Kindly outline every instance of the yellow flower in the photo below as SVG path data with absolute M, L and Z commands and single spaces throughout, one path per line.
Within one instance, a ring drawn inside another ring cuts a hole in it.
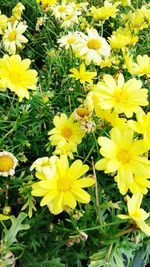
M 146 75 L 148 77 L 150 77 L 150 57 L 146 54 L 142 56 L 140 55 L 138 55 L 136 59 L 137 59 L 137 63 L 133 62 L 131 62 L 129 67 L 128 70 L 131 74 L 133 74 L 141 76 Z
M 86 71 L 85 64 L 81 64 L 79 68 L 79 70 L 76 68 L 69 69 L 71 70 L 69 71 L 73 73 L 68 76 L 75 78 L 76 80 L 80 80 L 80 84 L 81 82 L 82 84 L 86 82 L 91 83 L 92 83 L 92 79 L 97 75 L 97 72 L 92 72 Z
M 136 224 L 146 235 L 150 236 L 150 226 L 145 223 L 145 220 L 149 217 L 149 213 L 145 212 L 145 210 L 141 208 L 140 207 L 142 201 L 143 195 L 139 193 L 135 193 L 131 198 L 128 196 L 127 197 L 127 205 L 129 214 L 128 215 L 124 215 L 120 214 L 117 216 L 121 219 L 132 219 Z
M 56 161 L 56 171 L 54 176 L 49 180 L 45 176 L 45 180 L 40 181 L 36 183 L 32 186 L 32 195 L 39 196 L 43 197 L 40 204 L 42 206 L 47 205 L 51 213 L 56 214 L 60 213 L 68 207 L 73 209 L 77 206 L 77 201 L 81 203 L 89 203 L 90 199 L 90 196 L 83 188 L 91 186 L 95 183 L 93 178 L 81 178 L 89 169 L 88 165 L 83 165 L 81 160 L 75 160 L 70 167 L 68 160 L 65 156 L 63 156 Z
M 21 16 L 24 9 L 25 11 L 25 6 L 20 2 L 18 2 L 14 8 L 12 10 L 12 14 L 15 18 L 16 20 L 20 20 L 21 18 Z
M 49 157 L 38 158 L 32 165 L 30 168 L 31 172 L 35 167 L 37 173 L 40 173 L 40 179 L 45 179 L 45 175 L 46 176 L 48 180 L 49 179 L 53 176 L 56 170 L 55 164 L 58 158 L 56 156 L 52 156 L 52 157 L 49 158 Z
M 103 57 L 109 57 L 110 53 L 110 47 L 106 40 L 103 37 L 99 36 L 99 35 L 96 29 L 91 29 L 87 28 L 87 35 L 83 33 L 80 33 L 78 40 L 78 41 L 73 48 L 73 52 L 74 51 L 76 56 L 84 60 L 85 60 L 86 64 L 90 64 L 92 62 L 96 65 L 100 65 Z
M 112 112 L 111 110 L 104 110 L 97 106 L 95 108 L 95 112 L 98 117 L 111 124 L 111 126 L 116 127 L 125 126 L 126 124 L 125 125 L 126 121 L 126 118 L 120 118 L 116 112 Z
M 123 16 L 122 21 L 122 23 L 126 25 L 125 26 L 136 33 L 139 33 L 139 31 L 144 29 L 149 27 L 148 26 L 145 16 L 145 15 L 142 9 L 137 9 L 133 12 L 129 12 L 129 13 L 124 15 L 123 13 L 122 18 Z
M 150 176 L 146 177 L 135 175 L 133 177 L 133 181 L 130 185 L 129 183 L 129 187 L 130 191 L 134 194 L 134 193 L 138 193 L 147 194 L 148 193 L 148 189 L 146 188 L 150 188 L 150 181 L 148 179 Z M 117 181 L 117 177 L 115 177 L 116 183 Z
M 133 182 L 133 175 L 144 177 L 150 177 L 150 161 L 143 156 L 143 155 L 148 149 L 144 141 L 142 140 L 133 140 L 133 136 L 134 132 L 125 126 L 120 128 L 112 128 L 110 134 L 110 138 L 106 137 L 99 137 L 98 142 L 101 147 L 100 152 L 104 158 L 98 161 L 95 166 L 97 170 L 105 170 L 105 173 L 112 173 L 117 172 L 117 176 L 115 179 L 121 194 L 125 194 L 130 187 Z
M 71 159 L 73 159 L 74 158 L 73 153 L 77 152 L 77 144 L 71 141 L 67 142 L 68 141 L 60 141 L 57 145 L 55 151 L 52 153 L 55 155 L 62 155 L 67 156 Z
M 67 118 L 67 117 L 63 112 L 59 118 L 59 116 L 55 116 L 53 120 L 53 122 L 55 126 L 55 128 L 54 128 L 47 133 L 52 136 L 48 137 L 54 147 L 56 145 L 61 141 L 67 141 L 68 143 L 71 142 L 76 144 L 80 144 L 84 136 L 84 132 L 81 130 L 80 126 L 80 122 L 74 122 L 74 118 L 73 117 Z
M 134 45 L 138 40 L 138 36 L 136 36 L 132 35 L 130 30 L 126 28 L 119 28 L 115 31 L 113 31 L 113 35 L 112 33 L 111 37 L 108 37 L 109 42 L 112 49 L 120 49 L 125 47 L 129 45 Z
M 129 127 L 131 127 L 131 129 L 138 133 L 143 135 L 144 139 L 150 149 L 150 113 L 149 111 L 146 115 L 142 109 L 141 111 L 136 114 L 137 121 L 129 120 L 128 123 Z
M 111 17 L 115 18 L 117 11 L 118 13 L 117 5 L 118 7 L 119 3 L 114 3 L 116 4 L 112 5 L 113 4 L 107 1 L 105 1 L 104 4 L 104 6 L 100 8 L 98 8 L 94 6 L 92 6 L 90 10 L 91 15 L 95 21 L 104 20 L 106 20 L 110 18 Z
M 31 63 L 32 62 L 28 59 L 21 60 L 21 57 L 18 55 L 11 55 L 13 56 L 4 55 L 4 56 L 0 61 L 0 83 L 2 83 L 13 92 L 14 92 L 18 95 L 19 99 L 20 102 L 24 98 L 30 99 L 29 98 L 29 94 L 28 89 L 34 90 L 36 89 L 37 77 L 37 71 L 32 69 L 28 69 Z
M 18 160 L 14 157 L 12 153 L 5 151 L 1 152 L 0 153 L 0 176 L 8 177 L 6 176 L 10 175 L 14 175 Z
M 23 44 L 28 42 L 27 38 L 22 35 L 25 31 L 27 29 L 27 25 L 23 25 L 25 24 L 22 22 L 18 23 L 18 21 L 17 21 L 12 25 L 9 21 L 8 24 L 8 28 L 5 32 L 3 36 L 2 41 L 4 48 L 9 54 L 15 54 L 17 48 L 22 48 L 22 42 Z
M 5 29 L 7 28 L 7 24 L 8 20 L 7 16 L 6 16 L 2 14 L 1 13 L 0 11 L 0 34 L 3 34 Z
M 43 9 L 44 9 L 48 6 L 54 5 L 55 4 L 57 0 L 36 0 L 36 2 L 42 4 Z
M 97 97 L 99 94 L 99 98 L 101 98 L 101 108 L 106 110 L 109 109 L 113 108 L 115 112 L 119 113 L 117 114 L 123 113 L 128 117 L 132 117 L 134 112 L 136 112 L 135 113 L 142 109 L 139 107 L 148 105 L 148 100 L 147 102 L 148 94 L 148 90 L 140 87 L 142 87 L 142 82 L 133 78 L 129 80 L 125 83 L 124 76 L 120 73 L 117 80 L 112 77 L 111 75 L 107 74 L 103 76 L 103 78 L 104 82 L 101 82 L 97 83 L 96 87 Z

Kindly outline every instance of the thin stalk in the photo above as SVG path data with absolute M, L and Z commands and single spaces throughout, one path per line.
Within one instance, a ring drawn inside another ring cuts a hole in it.
M 95 184 L 95 191 L 96 203 L 96 207 L 98 220 L 101 226 L 103 224 L 103 220 L 102 219 L 100 207 L 99 202 L 99 197 L 98 186 L 96 174 L 95 169 L 93 158 L 92 156 L 91 158 L 92 162 L 93 176 L 94 174 Z

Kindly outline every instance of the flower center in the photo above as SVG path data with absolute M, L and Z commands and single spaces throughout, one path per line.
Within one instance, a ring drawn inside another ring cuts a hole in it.
M 69 39 L 68 37 L 67 43 L 70 45 L 74 43 L 75 39 L 74 37 L 70 37 Z
M 72 130 L 73 129 L 69 128 L 66 127 L 62 129 L 61 133 L 64 138 L 68 140 L 68 138 L 69 140 L 72 135 Z
M 61 178 L 60 180 L 59 178 L 57 185 L 58 185 L 58 189 L 61 191 L 64 191 L 65 192 L 70 190 L 71 185 L 71 181 L 70 180 L 65 178 Z
M 117 159 L 120 161 L 122 161 L 120 162 L 124 164 L 129 162 L 130 160 L 130 156 L 128 151 L 124 149 L 123 149 L 119 151 L 117 155 Z
M 61 13 L 65 12 L 66 11 L 66 7 L 60 6 L 62 7 L 59 7 L 58 11 Z
M 114 97 L 116 102 L 119 103 L 123 102 L 127 100 L 127 97 L 124 92 L 116 90 L 113 95 L 113 97 Z
M 14 162 L 12 158 L 8 155 L 4 155 L 0 156 L 0 172 L 6 172 L 10 171 L 13 167 L 14 166 Z
M 16 40 L 16 32 L 17 31 L 13 30 L 8 34 L 8 39 L 10 42 Z
M 87 108 L 78 108 L 76 111 L 78 115 L 79 116 L 83 118 L 84 118 L 84 117 L 89 115 L 89 112 Z
M 101 46 L 101 44 L 99 40 L 92 38 L 94 39 L 90 39 L 87 44 L 88 48 L 91 49 L 98 50 Z

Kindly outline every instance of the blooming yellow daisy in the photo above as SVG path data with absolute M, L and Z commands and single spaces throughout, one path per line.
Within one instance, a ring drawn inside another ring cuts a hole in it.
M 108 57 L 110 54 L 110 47 L 106 40 L 103 37 L 99 36 L 99 35 L 96 29 L 91 29 L 87 28 L 87 35 L 83 33 L 80 33 L 80 39 L 79 37 L 78 42 L 73 48 L 73 49 L 75 52 L 76 56 L 81 58 L 85 60 L 86 64 L 90 64 L 92 62 L 96 65 L 100 65 L 101 61 L 103 57 Z
M 117 172 L 117 176 L 115 179 L 121 194 L 125 194 L 130 187 L 133 182 L 133 174 L 142 177 L 150 177 L 150 161 L 144 157 L 143 153 L 145 153 L 148 149 L 144 141 L 142 140 L 133 140 L 133 136 L 134 132 L 125 126 L 120 128 L 112 128 L 110 134 L 110 138 L 106 137 L 99 137 L 98 142 L 101 147 L 100 152 L 104 158 L 98 161 L 95 166 L 97 170 L 105 170 L 105 173 L 112 173 Z
M 72 141 L 60 141 L 57 145 L 54 152 L 52 153 L 55 155 L 62 155 L 67 156 L 71 159 L 75 158 L 74 157 L 73 153 L 77 152 L 77 144 Z
M 16 54 L 16 49 L 18 48 L 22 48 L 22 44 L 26 43 L 28 42 L 27 38 L 22 35 L 25 31 L 27 28 L 27 24 L 26 26 L 23 22 L 19 22 L 19 24 L 17 20 L 14 24 L 11 24 L 9 21 L 8 23 L 8 27 L 5 31 L 2 39 L 2 43 L 4 47 L 5 50 L 10 54 Z
M 140 106 L 144 106 L 148 105 L 148 90 L 143 88 L 141 88 L 143 83 L 139 80 L 134 79 L 136 78 L 131 79 L 126 82 L 125 82 L 123 74 L 120 73 L 117 79 L 115 79 L 110 75 L 107 74 L 103 76 L 103 82 L 99 82 L 96 86 L 95 92 L 96 90 L 97 94 L 98 97 L 98 94 L 100 99 L 101 97 L 101 108 L 106 110 L 109 109 L 113 108 L 115 112 L 119 113 L 117 114 L 123 113 L 128 117 L 132 117 L 134 112 L 136 113 L 137 112 L 141 110 Z
M 15 92 L 19 98 L 19 101 L 22 101 L 23 97 L 29 99 L 29 94 L 28 89 L 34 90 L 36 89 L 37 77 L 37 71 L 29 68 L 31 61 L 28 59 L 21 60 L 21 57 L 18 55 L 11 55 L 13 56 L 4 55 L 4 57 L 0 59 L 0 85 L 1 83 L 3 84 L 13 92 Z
M 51 144 L 55 146 L 56 145 L 61 141 L 65 142 L 65 141 L 69 143 L 72 142 L 72 144 L 80 144 L 84 135 L 84 131 L 81 130 L 80 125 L 81 125 L 80 122 L 74 122 L 74 118 L 73 117 L 67 118 L 67 116 L 63 113 L 62 112 L 61 116 L 55 116 L 53 120 L 53 122 L 55 126 L 55 128 L 54 128 L 47 133 L 50 135 L 49 139 L 51 142 Z
M 132 34 L 130 30 L 131 29 L 126 28 L 122 28 L 120 27 L 115 31 L 113 31 L 113 34 L 109 37 L 108 38 L 110 45 L 112 49 L 120 49 L 125 47 L 129 45 L 134 45 L 138 40 L 138 36 Z
M 6 151 L 2 151 L 1 153 L 0 151 L 0 176 L 8 177 L 6 176 L 10 175 L 14 175 L 16 166 L 18 161 L 12 153 Z
M 144 209 L 140 208 L 141 203 L 142 201 L 143 195 L 140 193 L 136 193 L 130 198 L 131 197 L 127 196 L 127 205 L 129 214 L 128 215 L 124 215 L 120 214 L 117 216 L 121 219 L 132 219 L 136 224 L 146 235 L 150 236 L 150 226 L 145 223 L 145 220 L 149 217 L 149 213 L 147 213 Z
M 89 203 L 90 199 L 90 195 L 82 188 L 88 187 L 94 185 L 95 182 L 93 178 L 81 178 L 89 169 L 88 165 L 83 165 L 81 160 L 75 160 L 70 167 L 67 157 L 63 156 L 56 161 L 56 171 L 54 176 L 50 180 L 46 179 L 33 184 L 32 189 L 32 195 L 39 196 L 43 197 L 40 204 L 42 206 L 47 205 L 51 213 L 55 214 L 59 214 L 68 207 L 73 209 L 77 206 L 77 201 L 81 203 Z
M 68 71 L 72 72 L 73 73 L 68 76 L 75 78 L 76 80 L 80 80 L 80 81 L 82 84 L 86 82 L 90 83 L 94 82 L 92 80 L 97 74 L 97 72 L 92 72 L 86 71 L 86 69 L 85 64 L 81 64 L 79 68 L 79 71 L 77 68 L 73 68 Z
M 102 20 L 106 20 L 110 18 L 111 17 L 115 18 L 117 11 L 118 13 L 117 5 L 118 7 L 119 3 L 116 3 L 112 5 L 113 4 L 107 1 L 105 1 L 103 6 L 99 8 L 95 7 L 96 6 L 92 6 L 90 9 L 90 13 L 94 20 L 97 21 Z
M 147 113 L 147 114 L 142 110 L 136 114 L 137 121 L 129 120 L 128 123 L 129 127 L 131 127 L 131 129 L 138 133 L 143 135 L 144 139 L 150 149 L 150 112 Z
M 146 54 L 142 56 L 140 55 L 138 55 L 136 59 L 137 61 L 137 63 L 133 62 L 131 63 L 129 68 L 128 70 L 131 74 L 135 74 L 140 76 L 147 75 L 145 76 L 150 77 L 150 57 Z

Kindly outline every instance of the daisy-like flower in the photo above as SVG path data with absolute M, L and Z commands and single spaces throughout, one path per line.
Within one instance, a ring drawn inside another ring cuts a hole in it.
M 75 144 L 80 144 L 84 136 L 84 132 L 81 130 L 80 125 L 81 125 L 80 122 L 74 122 L 74 118 L 73 117 L 67 118 L 67 117 L 63 112 L 59 118 L 59 116 L 55 116 L 53 120 L 54 126 L 55 124 L 55 128 L 54 128 L 47 133 L 50 135 L 49 139 L 51 142 L 51 144 L 55 146 L 56 145 L 61 141 L 70 143 L 71 142 Z
M 1 153 L 0 151 L 0 176 L 8 177 L 6 176 L 10 175 L 10 176 L 14 175 L 16 166 L 18 161 L 12 153 L 6 151 L 2 151 Z
M 104 4 L 104 6 L 100 8 L 98 8 L 94 6 L 91 7 L 90 12 L 91 15 L 95 21 L 103 20 L 101 21 L 109 19 L 111 17 L 115 18 L 117 11 L 118 13 L 117 5 L 118 7 L 119 3 L 116 3 L 112 5 L 113 4 L 107 1 L 105 1 Z
M 134 45 L 138 40 L 138 36 L 134 35 L 132 35 L 130 30 L 127 28 L 120 28 L 122 27 L 119 28 L 115 31 L 113 31 L 113 34 L 109 37 L 108 38 L 110 45 L 112 49 L 120 49 L 125 47 L 129 45 Z
M 56 156 L 49 157 L 38 158 L 35 162 L 34 161 L 30 169 L 31 171 L 35 168 L 37 173 L 40 173 L 40 179 L 45 179 L 45 175 L 46 176 L 48 180 L 49 179 L 53 176 L 56 170 L 55 164 L 58 158 Z
M 79 71 L 77 68 L 73 68 L 69 70 L 72 74 L 68 75 L 71 77 L 75 78 L 76 80 L 80 80 L 80 84 L 81 82 L 82 84 L 86 82 L 90 83 L 94 82 L 92 80 L 95 76 L 96 78 L 97 72 L 92 72 L 86 71 L 86 69 L 85 64 L 81 64 L 79 68 Z
M 18 55 L 11 55 L 13 56 L 4 55 L 4 57 L 0 59 L 0 84 L 3 84 L 13 92 L 15 92 L 19 98 L 19 101 L 22 101 L 23 97 L 29 99 L 29 94 L 28 89 L 34 90 L 36 89 L 37 77 L 37 71 L 29 68 L 31 61 L 28 59 L 21 60 L 21 57 Z
M 51 6 L 55 5 L 55 4 L 57 0 L 36 0 L 36 2 L 41 4 L 43 9 L 45 9 L 50 6 L 53 5 Z
M 81 178 L 89 169 L 88 165 L 83 165 L 81 160 L 75 160 L 70 167 L 67 157 L 63 156 L 56 161 L 56 170 L 55 174 L 49 181 L 47 178 L 32 185 L 32 195 L 37 196 L 43 197 L 40 203 L 41 206 L 47 205 L 51 213 L 56 214 L 60 213 L 68 207 L 73 209 L 77 206 L 77 201 L 81 203 L 89 203 L 90 199 L 90 195 L 82 188 L 88 187 L 94 185 L 95 182 L 93 178 Z
M 73 153 L 77 152 L 77 144 L 71 141 L 70 142 L 64 141 L 60 141 L 57 145 L 55 151 L 52 153 L 55 155 L 62 155 L 67 156 L 71 159 L 75 158 L 74 157 Z
M 127 201 L 128 213 L 130 214 L 126 215 L 120 214 L 117 216 L 121 219 L 130 219 L 134 221 L 139 229 L 141 229 L 146 235 L 150 236 L 150 226 L 145 223 L 145 220 L 149 217 L 149 213 L 147 213 L 144 209 L 140 208 L 141 203 L 142 201 L 143 195 L 140 193 L 136 193 L 130 198 L 131 197 L 127 196 Z
M 99 35 L 96 29 L 91 29 L 87 28 L 87 35 L 83 33 L 80 33 L 80 39 L 79 37 L 78 42 L 73 48 L 73 49 L 75 52 L 76 56 L 81 58 L 85 60 L 86 64 L 90 64 L 92 62 L 96 65 L 100 65 L 101 61 L 103 57 L 108 57 L 110 54 L 110 47 L 106 40 L 103 37 L 99 36 Z
M 128 123 L 129 127 L 131 127 L 131 129 L 138 133 L 143 135 L 144 139 L 150 149 L 150 113 L 149 111 L 146 115 L 145 112 L 142 110 L 136 114 L 137 121 L 129 120 Z
M 150 181 L 148 180 L 150 176 L 149 177 L 145 177 L 141 176 L 143 177 L 136 175 L 134 175 L 133 177 L 133 181 L 130 185 L 129 183 L 129 188 L 130 190 L 133 194 L 138 193 L 146 194 L 148 193 L 148 189 L 146 188 L 150 188 Z M 118 177 L 114 178 L 117 179 L 117 178 Z M 117 180 L 116 181 L 117 183 Z
M 27 24 L 26 26 L 23 22 L 19 22 L 19 24 L 17 20 L 14 24 L 11 24 L 9 21 L 8 24 L 8 28 L 6 29 L 2 39 L 2 42 L 5 50 L 10 54 L 15 54 L 17 48 L 22 48 L 22 44 L 26 43 L 28 42 L 27 38 L 22 35 L 25 31 L 27 28 Z
M 115 112 L 119 113 L 117 114 L 124 113 L 128 118 L 132 117 L 134 112 L 136 113 L 137 112 L 141 110 L 141 106 L 147 106 L 148 104 L 148 90 L 144 88 L 140 88 L 142 87 L 142 82 L 133 78 L 125 82 L 123 74 L 120 73 L 117 79 L 115 79 L 110 75 L 107 74 L 103 76 L 103 78 L 104 82 L 100 82 L 96 85 L 96 89 L 95 89 L 97 93 L 101 99 L 101 108 L 106 110 L 109 109 L 113 108 Z
M 98 142 L 101 147 L 100 152 L 104 158 L 98 161 L 95 166 L 97 170 L 105 170 L 105 173 L 112 173 L 117 172 L 117 176 L 115 179 L 117 183 L 120 193 L 124 195 L 130 187 L 134 180 L 134 175 L 142 177 L 150 177 L 150 161 L 142 154 L 149 150 L 148 148 L 143 140 L 133 140 L 133 136 L 134 132 L 130 129 L 126 127 L 120 128 L 112 128 L 110 134 L 110 138 L 106 137 L 99 137 Z
M 61 3 L 63 4 L 59 5 L 58 4 L 52 7 L 51 8 L 53 12 L 53 15 L 58 19 L 62 19 L 67 18 L 65 17 L 71 15 L 74 11 L 74 9 L 72 5 L 71 4 Z
M 66 50 L 70 48 L 71 47 L 73 47 L 76 43 L 78 39 L 79 35 L 78 36 L 78 32 L 73 32 L 75 33 L 71 32 L 70 33 L 69 31 L 67 35 L 63 36 L 59 39 L 58 38 L 58 42 L 60 46 L 61 47 L 65 46 L 65 48 Z
M 7 16 L 6 16 L 2 14 L 1 15 L 1 10 L 0 13 L 0 34 L 2 35 L 3 34 L 5 29 L 7 28 L 7 24 L 8 20 Z
M 23 12 L 25 10 L 25 6 L 20 2 L 18 2 L 14 8 L 12 10 L 12 14 L 15 18 L 16 20 L 20 20 Z
M 137 61 L 137 63 L 133 62 L 130 64 L 130 68 L 127 70 L 132 74 L 133 74 L 141 76 L 146 75 L 148 77 L 150 77 L 150 57 L 146 54 L 142 56 L 140 55 L 138 55 L 136 59 Z

